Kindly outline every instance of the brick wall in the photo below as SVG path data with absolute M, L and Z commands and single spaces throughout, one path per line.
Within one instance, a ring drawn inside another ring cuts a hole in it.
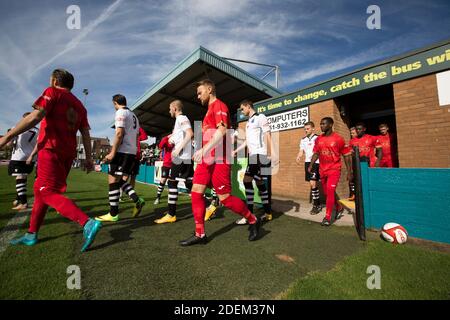
M 418 78 L 397 83 L 393 85 L 395 105 L 399 161 L 400 167 L 443 168 L 450 168 L 450 106 L 443 107 L 439 105 L 437 89 L 436 75 L 432 74 Z
M 295 160 L 298 152 L 300 139 L 305 136 L 303 127 L 298 129 L 277 132 L 272 134 L 279 134 L 279 142 L 280 165 L 278 173 L 272 177 L 272 191 L 273 195 L 285 198 L 309 200 L 310 184 L 304 181 L 304 162 L 298 165 Z M 320 120 L 324 117 L 330 116 L 334 119 L 335 123 L 334 127 L 336 132 L 342 135 L 347 142 L 349 139 L 349 133 L 347 127 L 341 118 L 337 107 L 333 100 L 328 100 L 310 106 L 310 120 L 314 122 L 316 126 L 315 130 L 316 134 L 321 134 L 320 127 Z M 338 187 L 338 193 L 343 196 L 348 196 L 348 188 L 346 180 L 346 170 L 344 169 L 341 177 L 341 181 Z M 240 123 L 239 127 L 245 131 L 245 123 Z M 345 168 L 344 162 L 343 167 Z

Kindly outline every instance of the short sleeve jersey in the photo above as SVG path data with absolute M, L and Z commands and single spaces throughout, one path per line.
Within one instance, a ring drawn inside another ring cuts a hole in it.
M 211 140 L 215 133 L 218 127 L 222 125 L 229 130 L 231 127 L 231 123 L 229 111 L 227 105 L 220 100 L 216 98 L 216 100 L 208 106 L 208 110 L 204 118 L 202 125 L 202 142 L 204 146 Z M 226 147 L 227 143 L 231 143 L 231 135 L 227 134 L 220 143 L 207 154 L 203 157 L 206 159 L 214 159 L 217 161 L 224 161 L 226 154 Z M 216 150 L 220 150 L 220 154 L 216 154 Z
M 68 90 L 59 88 L 49 87 L 43 93 L 35 102 L 33 106 L 36 109 L 41 109 L 45 110 L 45 116 L 41 123 L 38 139 L 38 150 L 45 149 L 49 149 L 59 154 L 70 157 L 75 157 L 77 145 L 76 135 L 79 130 L 85 128 L 89 128 L 89 124 L 87 118 L 87 111 L 81 102 Z
M 270 127 L 268 123 L 267 117 L 263 114 L 254 113 L 248 120 L 246 126 L 246 140 L 248 149 L 250 155 L 254 155 L 258 154 L 263 155 L 267 155 L 267 147 L 266 142 L 264 138 L 264 134 L 270 131 Z
M 174 143 L 174 149 L 178 148 L 182 143 L 184 139 L 186 130 L 191 129 L 191 125 L 189 119 L 184 115 L 177 115 L 173 131 L 171 136 L 169 140 Z M 192 155 L 192 145 L 188 142 L 185 146 L 180 152 L 178 156 L 179 158 L 184 160 L 191 159 Z
M 121 108 L 116 111 L 115 116 L 115 123 L 116 131 L 119 127 L 124 129 L 124 134 L 122 142 L 119 147 L 117 151 L 121 153 L 136 155 L 138 148 L 139 126 L 139 122 L 136 116 L 132 111 L 127 108 Z
M 313 151 L 314 146 L 316 141 L 319 135 L 313 134 L 312 135 L 303 137 L 300 142 L 299 147 L 305 154 L 305 162 L 310 162 L 314 152 Z M 320 160 L 317 160 L 316 163 L 320 163 Z
M 356 146 L 359 150 L 360 158 L 362 157 L 366 157 L 370 159 L 374 158 L 375 154 L 374 153 L 375 148 L 381 147 L 381 146 L 377 141 L 377 137 L 366 134 L 360 138 L 356 137 L 351 139 L 349 143 L 350 147 Z
M 26 161 L 32 152 L 36 144 L 39 130 L 35 126 L 27 131 L 22 133 L 15 138 L 13 142 L 13 150 L 11 160 L 16 161 Z
M 337 133 L 333 132 L 330 136 L 321 135 L 316 139 L 314 147 L 313 152 L 319 154 L 319 158 L 320 164 L 319 168 L 321 176 L 329 171 L 337 170 L 337 171 L 341 170 L 341 156 L 344 155 L 350 154 L 350 151 L 346 145 L 344 139 Z
M 163 166 L 166 167 L 171 167 L 172 165 L 171 153 L 173 149 L 173 145 L 169 143 L 169 137 L 167 136 L 165 136 L 161 141 L 159 145 L 159 147 L 163 153 Z
M 378 141 L 378 144 L 381 146 L 382 150 L 382 155 L 383 159 L 392 159 L 393 153 L 395 153 L 395 147 L 394 136 L 390 133 L 389 133 L 385 135 L 380 135 L 376 137 Z

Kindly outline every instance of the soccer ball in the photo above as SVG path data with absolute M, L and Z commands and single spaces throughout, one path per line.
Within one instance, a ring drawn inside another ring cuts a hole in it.
M 396 244 L 402 244 L 406 242 L 408 237 L 408 234 L 405 228 L 400 225 L 396 223 L 390 222 L 392 223 L 386 223 L 383 227 L 381 233 L 383 239 L 389 242 Z

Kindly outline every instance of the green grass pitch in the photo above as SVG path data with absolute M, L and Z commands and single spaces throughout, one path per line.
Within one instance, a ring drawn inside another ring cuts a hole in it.
M 166 210 L 166 190 L 161 205 L 153 206 L 157 187 L 137 183 L 136 191 L 145 198 L 146 204 L 140 217 L 131 219 L 133 203 L 120 203 L 120 222 L 113 224 L 105 223 L 90 250 L 81 255 L 82 228 L 60 216 L 54 210 L 50 209 L 39 234 L 40 241 L 35 247 L 8 246 L 0 257 L 0 299 L 450 299 L 450 252 L 412 243 L 395 246 L 380 240 L 377 234 L 369 232 L 368 242 L 359 241 L 353 228 L 333 226 L 325 229 L 318 224 L 283 215 L 276 215 L 274 220 L 264 225 L 262 239 L 249 243 L 247 227 L 234 225 L 237 216 L 227 210 L 218 213 L 218 217 L 206 223 L 206 229 L 210 242 L 205 246 L 179 247 L 178 241 L 189 236 L 195 228 L 190 208 L 190 197 L 180 195 L 178 222 L 167 225 L 157 225 L 152 222 Z M 102 173 L 87 174 L 76 169 L 69 174 L 67 194 L 91 217 L 108 212 L 107 176 Z M 14 180 L 7 175 L 6 167 L 0 167 L 0 232 L 15 215 L 11 208 L 15 190 Z M 69 276 L 66 271 L 70 265 L 79 265 L 81 273 L 81 290 L 68 290 L 66 283 Z M 381 271 L 381 289 L 368 290 L 366 283 L 369 276 L 366 272 L 369 265 L 378 265 Z M 21 234 L 27 230 L 28 218 L 24 225 L 16 226 Z M 28 194 L 32 197 L 32 181 L 29 181 Z

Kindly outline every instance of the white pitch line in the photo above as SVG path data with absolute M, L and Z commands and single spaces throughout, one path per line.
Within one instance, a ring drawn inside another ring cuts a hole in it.
M 18 232 L 20 228 L 26 220 L 30 213 L 32 208 L 32 203 L 28 209 L 20 211 L 12 218 L 10 219 L 8 223 L 0 232 L 0 257 L 10 244 L 10 241 L 15 237 Z

